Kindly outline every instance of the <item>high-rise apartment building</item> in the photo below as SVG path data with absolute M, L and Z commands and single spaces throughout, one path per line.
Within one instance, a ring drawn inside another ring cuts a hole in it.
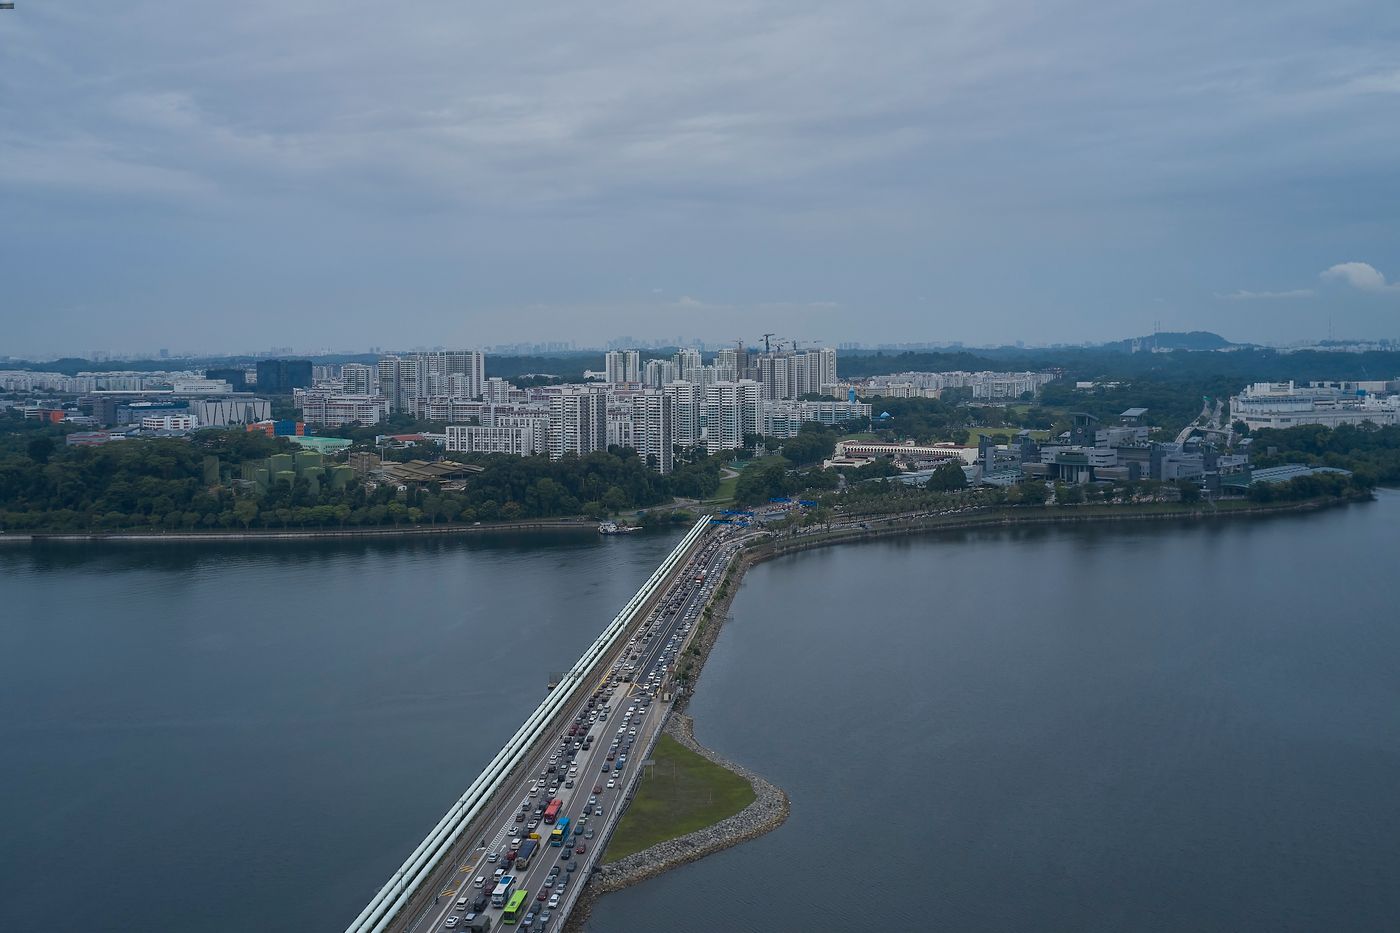
M 736 381 L 741 377 L 740 368 L 739 351 L 735 348 L 724 348 L 717 352 L 714 362 L 715 376 L 717 380 L 728 381 Z
M 605 357 L 605 364 L 606 380 L 609 384 L 632 383 L 641 382 L 640 350 L 615 350 L 608 351 Z
M 643 365 L 642 385 L 652 388 L 661 388 L 681 377 L 677 363 L 671 360 L 653 359 L 648 361 Z
M 389 400 L 394 411 L 416 412 L 427 398 L 479 399 L 485 389 L 484 354 L 479 349 L 423 352 L 399 356 L 387 356 L 378 360 L 379 390 Z
M 418 364 L 418 397 L 447 396 L 477 399 L 483 394 L 485 381 L 484 353 L 478 350 L 450 350 L 425 352 L 415 354 Z
M 569 452 L 580 456 L 607 448 L 607 394 L 589 387 L 577 386 L 564 386 L 559 393 L 549 398 L 549 452 L 551 459 L 559 459 Z
M 718 381 L 705 387 L 705 439 L 707 450 L 712 453 L 742 448 L 745 434 L 759 434 L 761 424 L 762 386 L 757 382 L 750 380 Z
M 346 363 L 341 366 L 340 377 L 346 395 L 371 395 L 377 393 L 377 368 L 366 364 L 354 363 Z
M 758 360 L 758 371 L 759 381 L 762 385 L 762 397 L 769 400 L 790 398 L 790 356 L 783 354 L 765 354 Z
M 388 401 L 393 412 L 406 412 L 412 409 L 414 400 L 418 397 L 419 373 L 418 361 L 413 357 L 387 356 L 379 360 L 377 364 L 380 392 Z
M 633 446 L 649 467 L 663 474 L 670 474 L 673 464 L 673 410 L 672 399 L 669 395 L 658 392 L 649 392 L 635 397 L 632 402 Z
M 672 381 L 664 387 L 664 394 L 671 399 L 672 425 L 673 444 L 689 449 L 702 441 L 702 413 L 705 397 L 703 388 L 692 383 L 684 381 Z

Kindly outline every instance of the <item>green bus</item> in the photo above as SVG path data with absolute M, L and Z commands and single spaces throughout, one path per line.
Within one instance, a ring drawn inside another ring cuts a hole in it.
M 505 906 L 502 919 L 504 924 L 515 924 L 526 909 L 529 893 L 524 889 L 519 889 L 514 892 Z

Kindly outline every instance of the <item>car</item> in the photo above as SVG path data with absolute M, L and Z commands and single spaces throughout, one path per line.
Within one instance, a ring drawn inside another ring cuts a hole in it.
M 571 859 L 572 855 L 572 851 L 569 847 L 564 847 L 560 855 L 560 859 L 564 861 Z M 572 866 L 570 865 L 567 870 L 572 870 Z
M 546 901 L 548 899 L 548 895 L 547 891 L 542 889 L 538 894 L 536 898 L 537 901 L 542 902 Z
M 454 928 L 458 922 L 458 918 L 454 916 L 449 916 L 446 920 L 444 924 L 445 928 Z
M 548 908 L 540 913 L 539 918 L 542 930 L 544 924 L 547 924 L 551 917 L 551 915 Z
M 498 884 L 500 879 L 505 873 L 505 868 L 497 868 L 494 872 L 494 879 Z
M 558 876 L 561 870 L 559 865 L 555 864 L 557 865 L 552 866 L 548 874 L 548 878 L 552 879 L 557 876 Z
M 499 861 L 500 854 L 498 850 L 493 850 L 488 854 L 487 859 L 488 863 L 495 863 Z
M 616 786 L 616 780 L 610 780 L 606 783 L 608 788 L 612 788 Z
M 532 820 L 528 823 L 528 827 L 531 831 L 537 829 L 539 825 L 539 820 Z
M 586 843 L 580 843 L 575 846 L 574 850 L 576 854 L 585 854 L 587 850 Z
M 566 780 L 565 785 L 564 785 L 566 789 L 570 789 L 574 788 L 575 782 L 571 777 L 570 779 Z
M 583 810 L 584 817 L 586 818 L 587 815 L 591 815 L 594 811 L 594 804 L 586 804 Z
M 595 795 L 603 793 L 603 788 L 599 785 L 595 785 L 592 792 Z M 588 802 L 593 803 L 597 801 L 595 797 Z
M 571 861 L 567 866 L 566 871 L 571 872 L 575 871 L 577 868 L 577 863 Z
M 525 822 L 526 818 L 526 814 L 523 812 L 518 812 L 515 817 L 515 823 L 521 823 Z
M 555 894 L 560 895 L 565 892 L 566 888 L 567 875 L 565 875 L 560 877 L 559 882 L 555 885 L 554 890 Z
M 470 924 L 477 916 L 477 912 L 473 911 L 466 914 L 462 917 L 462 922 L 466 924 Z
M 474 879 L 473 886 L 479 889 L 483 888 L 485 883 L 485 877 L 480 875 L 479 875 Z

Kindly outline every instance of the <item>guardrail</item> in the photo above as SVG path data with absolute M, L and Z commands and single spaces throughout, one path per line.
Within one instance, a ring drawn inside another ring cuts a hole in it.
M 382 933 L 456 845 L 463 831 L 478 817 L 516 767 L 521 765 L 557 714 L 574 701 L 585 676 L 599 660 L 604 659 L 628 629 L 637 611 L 642 608 L 672 571 L 686 560 L 692 547 L 708 531 L 710 515 L 704 515 L 699 520 L 564 677 L 412 853 L 354 921 L 347 928 L 345 933 Z

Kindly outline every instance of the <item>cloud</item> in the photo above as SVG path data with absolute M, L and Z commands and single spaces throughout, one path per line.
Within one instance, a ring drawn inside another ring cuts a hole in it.
M 1315 295 L 1315 289 L 1299 289 L 1279 291 L 1253 291 L 1240 289 L 1227 293 L 1216 293 L 1216 299 L 1241 301 L 1256 300 L 1295 299 L 1311 297 Z
M 1359 290 L 1370 292 L 1387 292 L 1400 291 L 1400 283 L 1388 283 L 1384 275 L 1374 267 L 1364 262 L 1353 261 L 1333 265 L 1319 275 L 1323 280 L 1341 282 Z

